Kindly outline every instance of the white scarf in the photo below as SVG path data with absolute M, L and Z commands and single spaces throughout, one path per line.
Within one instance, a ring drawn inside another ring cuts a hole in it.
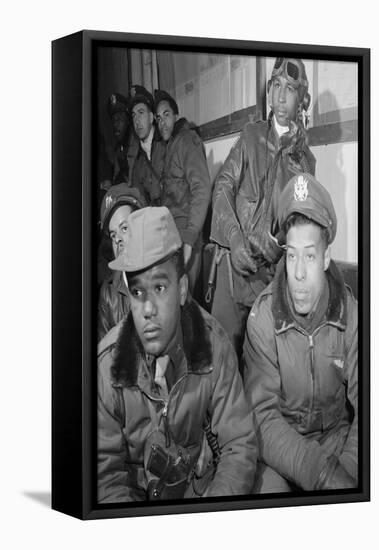
M 275 114 L 273 118 L 274 120 L 274 122 L 275 128 L 279 136 L 280 137 L 289 131 L 289 127 L 287 126 L 283 126 L 279 125 L 276 119 Z

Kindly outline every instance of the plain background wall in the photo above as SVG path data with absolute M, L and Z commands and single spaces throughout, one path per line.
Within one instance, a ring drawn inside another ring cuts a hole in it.
M 377 152 L 379 147 L 376 99 L 378 92 L 379 61 L 378 56 L 379 41 L 374 3 L 364 0 L 351 10 L 344 3 L 320 0 L 316 5 L 295 0 L 287 4 L 273 0 L 269 5 L 235 0 L 231 3 L 210 3 L 194 0 L 189 4 L 165 1 L 136 3 L 115 0 L 111 3 L 94 1 L 36 2 L 22 1 L 2 4 L 1 60 L 2 82 L 0 89 L 1 125 L 2 193 L 0 222 L 2 239 L 1 302 L 2 337 L 1 358 L 1 524 L 1 546 L 7 549 L 53 549 L 84 548 L 97 549 L 162 547 L 187 550 L 197 548 L 228 549 L 265 548 L 286 549 L 306 546 L 308 550 L 373 548 L 378 541 L 378 444 L 379 384 L 375 370 L 378 346 L 373 340 L 373 417 L 372 421 L 373 475 L 373 502 L 368 503 L 164 517 L 109 520 L 84 523 L 50 510 L 48 506 L 50 485 L 50 307 L 50 272 L 51 96 L 50 40 L 84 28 L 152 33 L 194 35 L 274 41 L 372 47 L 373 92 L 372 157 L 373 235 L 378 231 Z M 378 305 L 378 292 L 373 284 L 372 301 L 373 319 Z M 373 254 L 373 283 L 378 276 L 378 262 Z M 378 325 L 373 321 L 373 335 Z
M 332 245 L 332 257 L 338 260 L 358 262 L 358 244 L 357 240 L 358 230 L 358 159 L 357 142 L 348 142 L 324 146 L 312 147 L 311 149 L 316 158 L 316 176 L 319 180 L 330 192 L 337 215 L 338 225 L 336 238 Z

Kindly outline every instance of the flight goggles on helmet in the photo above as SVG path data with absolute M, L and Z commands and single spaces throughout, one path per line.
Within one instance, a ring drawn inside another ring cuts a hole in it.
M 274 65 L 272 72 L 271 79 L 276 76 L 283 75 L 288 81 L 292 85 L 297 89 L 300 85 L 308 90 L 308 83 L 305 72 L 305 68 L 301 60 L 293 59 L 281 58 L 277 58 Z

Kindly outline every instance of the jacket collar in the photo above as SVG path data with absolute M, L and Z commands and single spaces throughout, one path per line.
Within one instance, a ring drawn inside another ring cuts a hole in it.
M 120 271 L 115 271 L 113 275 L 111 277 L 109 281 L 109 284 L 113 286 L 115 291 L 127 296 L 128 292 L 127 293 L 127 288 L 123 279 L 122 272 Z
M 187 362 L 187 371 L 200 374 L 209 372 L 212 361 L 212 350 L 208 335 L 208 331 L 199 307 L 193 300 L 189 300 L 181 309 L 181 324 L 183 339 L 184 356 Z M 139 365 L 141 360 L 145 360 L 145 354 L 141 343 L 136 331 L 131 313 L 129 313 L 122 325 L 116 345 L 115 356 L 112 368 L 112 375 L 114 382 L 123 386 L 132 386 L 137 384 L 138 378 Z
M 173 130 L 171 137 L 171 139 L 173 139 L 184 129 L 189 129 L 190 127 L 188 122 L 186 118 L 182 117 L 183 118 L 180 118 L 175 122 Z
M 287 280 L 285 266 L 285 259 L 283 256 L 278 264 L 272 286 L 272 310 L 275 326 L 275 331 L 278 333 L 283 332 L 290 328 L 298 326 L 291 314 L 290 307 L 288 303 L 286 288 L 287 288 Z M 326 316 L 326 323 L 337 325 L 343 329 L 346 329 L 347 317 L 347 294 L 342 275 L 332 259 L 326 273 L 329 286 L 329 303 Z

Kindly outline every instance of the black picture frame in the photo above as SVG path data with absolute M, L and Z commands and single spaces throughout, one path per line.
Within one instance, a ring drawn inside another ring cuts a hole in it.
M 118 517 L 322 504 L 367 501 L 370 497 L 370 55 L 369 49 L 215 39 L 92 31 L 83 31 L 54 41 L 52 45 L 52 159 L 53 262 L 52 267 L 53 328 L 52 377 L 52 508 L 82 519 L 113 518 Z M 327 60 L 353 61 L 358 64 L 358 121 L 356 130 L 358 137 L 358 267 L 359 339 L 359 487 L 355 490 L 323 491 L 277 496 L 258 495 L 162 503 L 139 503 L 100 506 L 96 502 L 96 267 L 94 213 L 96 198 L 93 188 L 94 158 L 94 143 L 93 132 L 94 108 L 93 104 L 94 50 L 100 43 L 131 48 L 151 47 L 189 51 L 216 52 L 274 57 L 278 55 Z

